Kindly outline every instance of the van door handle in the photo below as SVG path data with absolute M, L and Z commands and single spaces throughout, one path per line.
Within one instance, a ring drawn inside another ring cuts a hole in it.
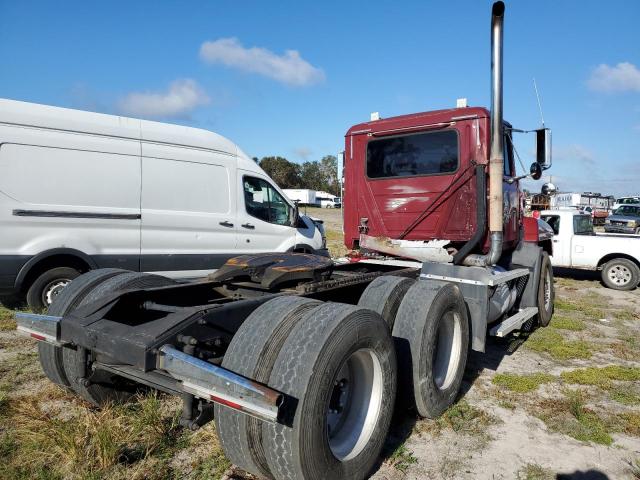
M 226 220 L 218 223 L 222 226 L 229 227 L 233 227 L 233 223 L 230 222 Z
M 255 226 L 253 224 L 249 223 L 244 223 L 246 224 L 242 224 L 241 226 L 248 229 L 255 229 Z

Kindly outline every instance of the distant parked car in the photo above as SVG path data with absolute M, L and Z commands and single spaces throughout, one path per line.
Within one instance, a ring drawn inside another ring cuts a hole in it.
M 341 208 L 341 204 L 340 199 L 341 198 L 337 197 L 333 199 L 321 199 L 320 202 L 320 206 L 323 208 Z
M 640 205 L 624 205 L 613 211 L 615 212 L 605 220 L 605 232 L 614 233 L 640 234 Z
M 633 205 L 640 206 L 640 197 L 619 197 L 615 202 L 612 208 L 613 212 L 622 206 L 627 205 Z

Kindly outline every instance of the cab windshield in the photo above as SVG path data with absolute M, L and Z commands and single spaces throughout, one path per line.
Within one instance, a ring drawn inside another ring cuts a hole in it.
M 618 208 L 614 213 L 617 215 L 640 217 L 640 207 L 636 206 L 630 206 L 626 205 Z

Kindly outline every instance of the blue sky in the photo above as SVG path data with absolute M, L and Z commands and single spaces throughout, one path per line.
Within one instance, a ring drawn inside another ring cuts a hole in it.
M 3 60 L 0 88 L 1 97 L 68 107 L 151 118 L 209 129 L 229 137 L 251 156 L 282 155 L 294 161 L 312 160 L 343 150 L 343 135 L 352 124 L 367 120 L 371 111 L 379 111 L 383 117 L 455 106 L 456 97 L 468 97 L 470 105 L 489 105 L 489 41 L 490 1 L 323 2 L 205 1 L 14 2 L 0 0 L 0 55 Z M 540 1 L 531 2 L 508 1 L 505 22 L 505 117 L 520 128 L 535 128 L 541 123 L 531 81 L 535 77 L 541 92 L 546 124 L 553 129 L 554 153 L 553 181 L 564 191 L 588 190 L 619 195 L 640 192 L 640 1 Z M 533 151 L 532 137 L 517 138 L 520 154 L 528 165 Z M 528 182 L 530 188 L 538 190 L 543 182 Z

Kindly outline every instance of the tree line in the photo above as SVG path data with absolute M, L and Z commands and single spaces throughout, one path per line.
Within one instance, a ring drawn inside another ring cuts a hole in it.
M 340 190 L 338 172 L 337 157 L 332 155 L 328 155 L 317 161 L 310 161 L 300 164 L 289 161 L 286 158 L 278 156 L 272 156 L 264 157 L 259 160 L 254 156 L 254 161 L 282 188 L 300 188 L 325 191 L 335 195 L 340 195 Z

